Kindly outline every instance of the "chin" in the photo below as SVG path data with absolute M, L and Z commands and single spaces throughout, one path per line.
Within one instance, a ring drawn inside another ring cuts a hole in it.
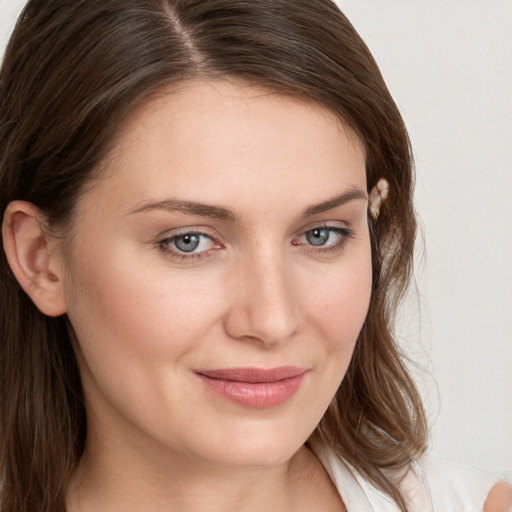
M 195 454 L 206 462 L 223 467 L 237 467 L 241 468 L 272 467 L 281 465 L 289 461 L 305 443 L 316 425 L 306 428 L 304 424 L 299 428 L 281 423 L 267 425 L 256 422 L 254 424 L 227 429 L 219 433 L 217 438 L 212 431 L 205 443 L 195 444 Z

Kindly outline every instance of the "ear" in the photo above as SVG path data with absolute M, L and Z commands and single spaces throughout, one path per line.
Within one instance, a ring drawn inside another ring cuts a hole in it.
M 8 206 L 4 215 L 2 230 L 4 248 L 8 262 L 18 282 L 29 296 L 40 311 L 49 316 L 58 316 L 66 313 L 66 305 L 62 280 L 63 270 L 62 260 L 60 252 L 57 248 L 57 240 L 49 238 L 41 227 L 45 217 L 40 210 L 33 204 L 25 201 L 13 201 Z

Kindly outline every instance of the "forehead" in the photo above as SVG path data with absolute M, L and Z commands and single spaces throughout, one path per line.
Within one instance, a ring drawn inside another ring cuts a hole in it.
M 311 203 L 312 195 L 325 197 L 349 187 L 364 188 L 366 180 L 364 150 L 359 140 L 334 114 L 315 103 L 283 95 L 249 85 L 220 81 L 188 83 L 160 93 L 131 113 L 120 130 L 116 145 L 107 163 L 107 174 L 127 202 L 164 199 L 168 196 L 188 198 L 189 194 L 201 195 L 201 201 L 215 204 L 225 201 L 238 201 L 260 195 L 261 205 L 272 198 L 271 192 L 279 187 L 281 202 L 293 198 Z

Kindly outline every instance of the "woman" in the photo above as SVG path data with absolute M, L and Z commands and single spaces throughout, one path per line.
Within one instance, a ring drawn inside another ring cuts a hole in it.
M 406 130 L 373 59 L 348 21 L 330 1 L 283 1 L 62 0 L 27 4 L 6 52 L 0 80 L 1 206 L 3 212 L 2 301 L 1 463 L 4 476 L 1 504 L 3 511 L 174 510 L 350 510 L 505 510 L 510 501 L 508 488 L 493 477 L 425 461 L 426 421 L 419 396 L 404 366 L 392 334 L 393 314 L 409 280 L 415 229 L 412 201 L 412 164 Z M 441 474 L 452 490 L 446 494 L 440 486 Z

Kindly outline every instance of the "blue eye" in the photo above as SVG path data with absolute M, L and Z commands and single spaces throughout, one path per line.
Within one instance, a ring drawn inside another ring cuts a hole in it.
M 187 232 L 185 233 L 176 235 L 162 240 L 159 244 L 164 251 L 185 256 L 188 254 L 200 254 L 214 248 L 214 241 L 206 234 L 198 232 Z
M 174 238 L 174 244 L 180 251 L 185 252 L 192 252 L 199 246 L 200 242 L 200 235 L 196 234 L 187 234 L 175 237 Z
M 333 248 L 340 247 L 345 243 L 347 239 L 353 237 L 353 233 L 349 228 L 335 227 L 322 226 L 306 231 L 299 239 L 300 244 L 307 244 L 316 248 Z
M 305 233 L 306 240 L 312 245 L 317 246 L 322 246 L 326 244 L 331 236 L 332 233 L 327 229 L 323 228 L 316 228 Z

